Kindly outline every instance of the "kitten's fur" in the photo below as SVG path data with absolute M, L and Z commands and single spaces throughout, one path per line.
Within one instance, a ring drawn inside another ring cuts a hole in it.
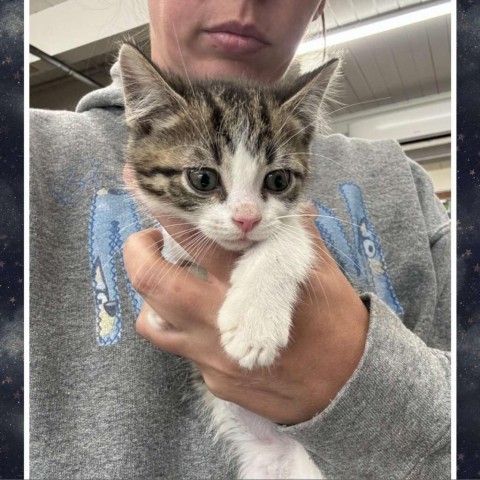
M 268 87 L 239 81 L 183 79 L 159 70 L 132 45 L 124 44 L 119 57 L 125 99 L 126 117 L 129 128 L 128 161 L 132 166 L 145 203 L 154 211 L 172 215 L 198 227 L 204 236 L 227 249 L 243 252 L 232 273 L 230 288 L 217 318 L 222 344 L 228 354 L 246 369 L 272 365 L 281 351 L 288 344 L 293 310 L 301 284 L 305 281 L 314 256 L 312 243 L 298 216 L 309 180 L 311 142 L 315 133 L 323 128 L 319 123 L 325 93 L 339 62 L 334 60 L 291 81 Z M 294 440 L 278 433 L 274 424 L 236 405 L 214 397 L 201 381 L 197 386 L 212 415 L 213 425 L 237 461 L 241 478 L 323 478 L 303 446 Z M 215 184 L 215 172 L 219 173 L 220 183 L 209 192 L 199 190 Z

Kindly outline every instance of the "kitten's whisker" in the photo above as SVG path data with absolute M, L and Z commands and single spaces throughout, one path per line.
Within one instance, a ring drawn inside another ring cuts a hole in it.
M 311 305 L 315 305 L 314 304 L 311 293 L 315 296 L 315 302 L 318 303 L 318 300 L 314 286 L 310 277 L 310 273 L 311 267 L 307 276 L 305 280 L 306 284 L 305 283 L 306 290 L 308 294 Z M 279 231 L 275 236 L 277 242 L 286 242 L 284 238 L 280 237 L 280 233 L 285 233 L 293 236 L 292 232 L 284 230 L 283 232 Z M 292 242 L 288 246 L 288 247 L 297 251 L 301 250 L 296 243 L 297 237 L 295 237 Z
M 123 226 L 118 232 L 120 234 L 124 233 L 127 229 L 129 229 L 133 226 L 135 226 L 139 223 L 135 221 L 134 221 L 128 224 Z M 131 233 L 134 233 L 138 231 L 136 229 L 135 231 Z
M 175 266 L 179 267 L 178 262 L 186 259 L 182 256 L 166 259 L 165 259 L 170 265 L 158 279 L 154 288 L 154 290 L 158 287 L 163 280 L 167 278 L 174 269 L 177 273 L 177 275 L 182 271 L 176 270 Z M 198 242 L 198 236 L 201 236 L 201 232 L 196 236 L 189 237 L 182 245 L 182 241 L 177 243 L 188 253 L 188 248 L 191 248 L 191 245 L 195 245 L 195 242 Z M 172 279 L 173 282 L 176 278 L 176 275 Z M 181 255 L 179 251 L 179 255 Z
M 164 244 L 164 239 L 162 238 L 163 239 L 159 240 L 152 245 L 153 247 L 157 247 Z M 155 264 L 155 261 L 154 264 L 150 266 L 148 270 L 146 272 L 147 274 L 150 273 L 152 267 L 153 268 Z M 181 242 L 177 242 L 178 244 L 178 245 L 182 246 Z M 165 259 L 168 261 L 170 260 Z M 147 233 L 146 231 L 145 233 Z
M 191 227 L 192 226 L 191 222 L 183 222 L 185 223 L 168 224 L 167 227 L 190 226 Z M 139 223 L 134 221 L 126 225 L 119 230 L 119 233 L 122 233 L 127 229 L 134 225 L 138 225 L 136 224 Z M 166 229 L 165 225 L 159 224 L 160 225 L 164 228 Z M 146 212 L 149 213 L 151 216 L 151 212 Z M 139 231 L 134 232 L 137 233 L 139 233 Z
M 205 236 L 205 242 L 200 246 L 196 250 L 194 259 L 197 264 L 201 266 L 201 260 L 204 258 L 210 247 L 212 245 L 216 246 L 216 244 L 215 240 Z
M 204 244 L 210 240 L 209 238 L 205 236 L 200 230 L 197 235 L 194 235 L 187 239 L 185 241 L 181 246 L 187 251 L 188 255 L 196 261 L 200 251 L 202 250 Z
M 389 96 L 384 97 L 372 99 L 360 102 L 352 103 L 354 104 L 347 104 L 341 105 L 343 106 L 339 108 L 329 112 L 329 115 L 332 115 L 338 112 L 347 108 L 363 105 L 371 103 L 378 102 L 386 100 L 389 100 L 393 97 Z
M 288 218 L 295 217 L 307 217 L 333 219 L 346 224 L 357 228 L 362 230 L 362 226 L 349 221 L 339 218 L 335 216 L 331 216 L 323 214 L 292 214 L 290 215 L 286 215 L 275 217 L 278 219 Z M 393 243 L 386 240 L 376 235 L 380 242 L 389 246 L 393 246 Z
M 311 157 L 312 156 L 320 157 L 330 161 L 331 162 L 345 170 L 349 170 L 353 173 L 354 172 L 356 173 L 354 168 L 336 161 L 332 158 L 315 152 L 289 152 L 284 154 L 277 157 L 279 159 L 283 158 L 287 158 L 292 155 L 299 154 L 303 154 L 307 155 Z
M 328 157 L 324 155 L 317 152 L 310 152 L 310 155 L 313 156 L 322 158 L 331 162 L 345 170 L 349 171 L 350 169 L 350 172 L 356 174 L 357 172 L 354 167 L 352 167 L 348 165 L 343 164 L 337 161 L 330 157 Z
M 174 239 L 176 243 L 191 257 L 193 256 L 191 251 L 204 237 L 203 232 L 198 231 L 194 233 L 189 232 L 182 235 L 177 235 Z M 182 252 L 178 252 L 182 257 Z M 186 238 L 179 238 L 185 236 L 186 234 Z
M 290 113 L 290 117 L 286 119 L 278 131 L 278 134 L 274 135 L 274 139 L 273 139 L 275 143 L 279 137 L 279 135 L 283 133 L 283 130 L 290 119 L 294 117 L 294 113 L 297 108 L 301 105 L 304 99 L 308 94 L 309 93 L 308 89 L 306 89 L 303 94 L 304 95 L 301 95 L 300 99 L 294 107 L 289 113 Z M 282 148 L 293 136 L 292 137 L 283 143 L 279 148 Z M 313 122 L 309 125 L 303 129 L 301 131 L 313 124 L 317 122 L 317 120 L 314 121 L 316 122 Z M 321 105 L 323 102 L 320 103 L 319 110 L 320 110 Z
M 312 243 L 315 249 L 319 252 L 321 257 L 324 253 L 325 254 L 329 255 L 335 262 L 339 268 L 349 280 L 351 280 L 349 272 L 343 266 L 338 263 L 328 250 L 324 250 L 319 246 L 315 243 L 313 234 L 307 232 L 312 239 Z M 347 254 L 341 250 L 337 248 L 334 244 L 322 238 L 323 242 L 335 250 L 341 255 L 343 256 L 351 263 L 361 272 L 361 267 Z M 282 228 L 287 228 L 295 235 L 297 234 L 297 230 L 302 227 L 297 227 L 290 225 L 282 224 Z
M 207 237 L 205 237 L 205 239 L 196 246 L 195 256 L 192 255 L 195 264 L 202 268 L 204 268 L 202 265 L 202 261 L 206 254 L 209 252 L 212 245 L 215 245 L 215 242 L 211 239 Z
M 175 149 L 188 147 L 199 148 L 202 150 L 206 151 L 204 152 L 208 152 L 210 151 L 206 148 L 198 144 L 192 144 L 188 143 L 190 144 L 184 144 L 176 145 L 172 147 L 167 149 L 163 149 L 164 152 L 168 152 Z
M 304 127 L 299 130 L 294 134 L 292 135 L 279 146 L 278 145 L 277 149 L 281 149 L 282 148 L 289 142 L 298 135 L 304 131 L 311 126 L 316 124 L 318 120 L 316 118 L 315 120 L 311 122 Z
M 324 255 L 328 255 L 336 264 L 339 269 L 349 278 L 350 278 L 349 272 L 340 264 L 336 260 L 330 253 L 328 249 L 324 249 L 315 243 L 312 234 L 312 240 L 313 248 L 316 250 L 320 257 L 324 260 Z M 340 255 L 345 257 L 348 262 L 353 264 L 356 268 L 360 269 L 360 266 L 347 254 L 336 247 L 330 242 L 324 240 L 325 245 L 330 247 L 337 251 Z M 292 232 L 296 235 L 296 231 Z
M 174 32 L 175 38 L 180 56 L 183 68 L 189 85 L 194 98 L 196 98 L 199 105 L 200 116 L 204 125 L 206 134 L 205 136 L 201 135 L 201 131 L 197 129 L 199 132 L 201 137 L 207 139 L 209 130 L 206 124 L 205 118 L 204 118 L 199 99 L 196 97 L 194 88 L 189 75 L 186 65 L 181 47 L 179 41 L 175 25 L 172 21 L 172 25 Z M 190 122 L 195 125 L 194 122 Z
M 319 275 L 317 269 L 312 266 L 309 270 L 309 274 L 307 278 L 308 283 L 314 294 L 316 304 L 320 304 L 317 297 L 316 293 L 316 289 L 313 284 L 310 275 L 314 274 L 323 293 L 329 314 L 330 316 L 332 312 L 329 300 L 322 280 Z M 292 244 L 295 245 L 295 241 L 298 237 L 297 238 L 296 232 L 290 231 L 289 232 L 285 231 L 284 233 L 291 233 L 293 241 Z M 319 250 L 323 253 L 329 254 L 322 249 Z M 329 267 L 334 274 L 333 267 L 329 265 Z M 312 241 L 312 243 L 315 248 L 315 245 Z
M 182 258 L 180 257 L 175 263 L 182 260 L 187 260 L 189 264 L 188 267 L 182 267 L 186 268 L 189 273 L 191 272 L 192 268 L 196 265 L 202 268 L 200 262 L 198 258 L 201 252 L 206 248 L 210 245 L 208 244 L 213 241 L 202 235 L 202 238 L 196 238 L 192 243 L 187 246 L 183 247 L 188 254 L 190 258 L 188 259 Z M 192 249 L 189 251 L 186 249 Z M 191 251 L 193 248 L 195 251 Z M 189 259 L 193 259 L 193 263 L 191 260 Z

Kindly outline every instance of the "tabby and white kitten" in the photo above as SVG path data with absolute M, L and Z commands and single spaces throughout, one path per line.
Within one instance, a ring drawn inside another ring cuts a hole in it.
M 310 151 L 312 139 L 321 126 L 318 121 L 326 91 L 339 62 L 334 60 L 290 82 L 269 86 L 230 80 L 189 80 L 161 71 L 133 46 L 125 43 L 120 52 L 119 61 L 124 90 L 126 117 L 130 132 L 127 160 L 132 167 L 145 204 L 157 212 L 175 216 L 195 226 L 207 238 L 227 249 L 242 252 L 231 275 L 231 285 L 218 317 L 218 326 L 224 351 L 246 369 L 272 365 L 282 349 L 288 345 L 293 310 L 301 284 L 305 281 L 314 257 L 313 244 L 297 216 L 305 199 L 310 172 Z M 213 425 L 237 461 L 241 478 L 323 478 L 303 446 L 292 439 L 278 433 L 274 424 L 236 405 L 216 398 L 199 382 L 197 386 L 212 415 Z

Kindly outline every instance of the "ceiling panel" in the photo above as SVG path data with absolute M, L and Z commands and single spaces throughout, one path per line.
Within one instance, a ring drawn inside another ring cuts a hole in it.
M 379 13 L 377 9 L 376 3 L 372 0 L 348 0 L 349 7 L 355 15 L 357 21 L 360 21 L 369 18 L 377 16 Z
M 331 30 L 339 27 L 339 23 L 333 10 L 332 11 L 331 3 L 327 2 L 325 9 L 325 18 L 326 26 L 327 30 Z M 318 30 L 318 26 L 311 29 L 314 30 Z M 321 21 L 317 21 L 318 24 Z
M 359 100 L 357 105 L 350 107 L 354 110 L 357 107 L 361 108 L 365 102 L 369 102 L 371 108 L 378 106 L 376 101 L 376 93 L 372 90 L 371 86 L 368 82 L 362 69 L 357 62 L 357 57 L 350 55 L 349 58 L 349 62 L 345 66 L 345 73 L 348 78 L 352 88 Z
M 363 57 L 370 51 L 373 56 L 387 87 L 385 94 L 388 95 L 390 103 L 405 101 L 407 97 L 405 90 L 405 86 L 402 81 L 399 68 L 395 59 L 394 53 L 389 42 L 382 39 L 382 42 L 378 42 L 375 49 L 371 49 L 371 43 L 366 42 L 361 46 L 363 47 L 362 51 L 358 53 L 361 62 L 363 61 Z
M 330 2 L 331 9 L 334 15 L 337 20 L 339 26 L 356 22 L 359 20 L 358 15 L 359 9 L 352 6 L 350 0 L 342 0 Z
M 338 103 L 334 103 L 331 113 L 334 116 L 343 115 L 348 113 L 352 113 L 352 105 L 357 105 L 359 102 L 359 98 L 352 88 L 350 81 L 348 77 L 344 76 L 338 83 L 338 93 L 335 97 L 335 99 Z
M 375 7 L 379 14 L 380 14 L 396 10 L 400 8 L 400 6 L 398 2 L 398 0 L 372 0 L 372 1 L 375 6 Z
M 366 48 L 360 43 L 352 42 L 349 47 L 349 54 L 351 58 L 351 62 L 355 64 L 355 67 L 359 69 L 370 87 L 370 91 L 375 92 L 375 98 L 380 98 L 388 95 L 388 88 L 383 76 L 376 61 L 372 51 Z
M 445 73 L 450 71 L 450 48 L 449 27 L 445 17 L 439 17 L 428 22 L 426 25 L 433 62 L 436 75 L 437 87 L 439 92 L 449 90 L 451 85 L 451 77 Z
M 33 14 L 43 10 L 59 4 L 67 0 L 30 0 L 30 14 Z
M 398 5 L 399 3 L 400 8 L 403 8 L 418 4 L 419 3 L 423 3 L 427 0 L 398 0 Z
M 342 47 L 344 76 L 348 79 L 355 96 L 352 96 L 350 90 L 345 100 L 352 106 L 344 112 L 351 113 L 389 103 L 395 103 L 450 91 L 450 42 L 447 18 L 439 18 L 354 41 Z
M 407 30 L 407 36 L 409 43 L 410 51 L 414 61 L 419 81 L 422 96 L 432 95 L 438 93 L 439 93 L 433 61 L 429 44 L 429 40 L 425 24 L 422 23 L 410 26 Z
M 408 32 L 409 28 L 405 27 L 392 31 L 390 35 L 388 35 L 388 41 L 406 94 L 407 99 L 417 98 L 423 96 L 421 89 L 421 84 L 418 72 L 415 63 L 414 57 L 411 50 L 408 38 L 409 38 Z

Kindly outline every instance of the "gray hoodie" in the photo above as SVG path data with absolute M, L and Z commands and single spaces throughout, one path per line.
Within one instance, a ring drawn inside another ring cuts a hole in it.
M 188 362 L 158 350 L 135 333 L 135 322 L 142 300 L 131 286 L 123 268 L 122 246 L 128 235 L 149 225 L 122 184 L 123 154 L 127 136 L 118 67 L 112 67 L 113 85 L 84 96 L 75 112 L 33 110 L 31 120 L 31 169 L 30 406 L 31 478 L 232 478 L 236 473 L 208 431 L 208 420 L 201 415 L 189 382 Z M 352 282 L 369 299 L 370 319 L 366 350 L 356 371 L 327 409 L 305 423 L 277 429 L 303 443 L 328 478 L 417 478 L 450 478 L 450 418 L 449 355 L 450 336 L 449 219 L 434 194 L 430 180 L 422 168 L 405 157 L 399 145 L 392 141 L 373 142 L 333 135 L 318 137 L 315 144 L 315 201 L 319 214 L 316 224 L 329 249 Z

